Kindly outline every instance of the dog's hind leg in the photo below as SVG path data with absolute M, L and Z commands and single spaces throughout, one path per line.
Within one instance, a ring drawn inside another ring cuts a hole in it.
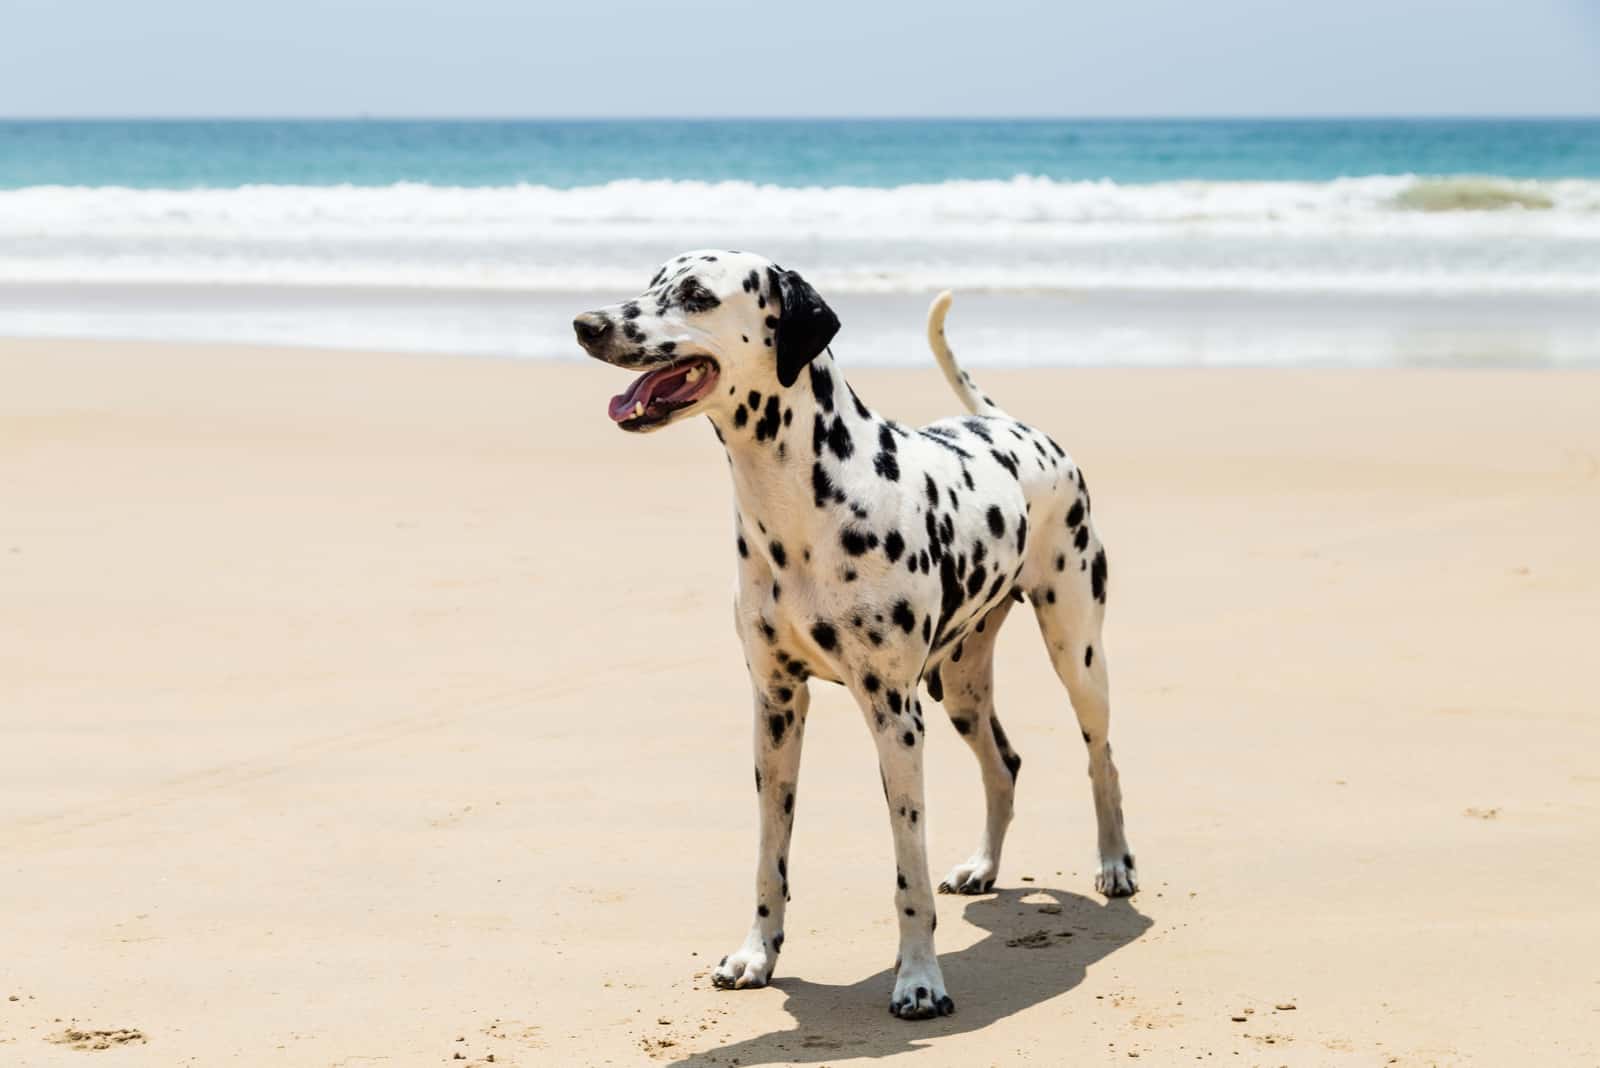
M 754 728 L 755 776 L 760 821 L 756 883 L 756 915 L 743 946 L 722 959 L 711 975 L 714 985 L 724 988 L 762 987 L 768 982 L 784 942 L 783 925 L 789 893 L 787 860 L 792 831 L 802 741 L 809 696 L 805 681 L 778 671 L 763 679 L 753 671 L 755 716 Z
M 1110 708 L 1107 658 L 1101 633 L 1106 601 L 1107 565 L 1103 546 L 1095 534 L 1088 515 L 1088 496 L 1080 481 L 1078 494 L 1060 525 L 1052 525 L 1050 553 L 1038 576 L 1030 576 L 1029 592 L 1054 668 L 1068 691 L 1088 753 L 1090 777 L 1097 821 L 1099 861 L 1096 889 L 1108 896 L 1127 896 L 1138 890 L 1135 863 L 1125 837 L 1119 779 L 1108 736 Z
M 930 679 L 930 693 L 936 690 L 955 728 L 971 748 L 979 763 L 986 800 L 985 826 L 982 837 L 969 859 L 953 867 L 938 886 L 941 893 L 977 894 L 990 891 L 997 876 L 1005 834 L 1012 819 L 1015 784 L 1022 759 L 1013 752 L 994 710 L 993 653 L 995 638 L 1013 602 L 1008 597 L 992 609 Z

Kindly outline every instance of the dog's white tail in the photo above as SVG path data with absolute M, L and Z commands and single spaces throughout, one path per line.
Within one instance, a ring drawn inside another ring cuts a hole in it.
M 976 415 L 1003 415 L 1002 409 L 978 389 L 970 376 L 959 367 L 945 337 L 944 321 L 953 299 L 951 291 L 944 291 L 936 296 L 929 310 L 927 322 L 927 335 L 930 346 L 948 383 L 970 412 Z

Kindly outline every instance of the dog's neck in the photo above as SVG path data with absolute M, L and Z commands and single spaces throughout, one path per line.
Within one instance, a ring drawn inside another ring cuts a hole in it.
M 759 421 L 770 417 L 769 398 L 762 395 L 757 411 L 747 411 L 742 424 L 733 413 L 709 415 L 728 453 L 736 500 L 741 512 L 759 522 L 793 524 L 797 518 L 818 516 L 813 466 L 825 459 L 830 470 L 837 470 L 840 448 L 847 448 L 852 455 L 865 449 L 869 455 L 878 448 L 874 414 L 855 395 L 829 353 L 818 356 L 791 386 L 778 393 L 774 433 L 765 433 Z M 783 413 L 792 410 L 793 416 L 786 421 Z

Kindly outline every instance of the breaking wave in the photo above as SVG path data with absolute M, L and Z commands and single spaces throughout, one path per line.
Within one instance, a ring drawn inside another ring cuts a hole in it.
M 626 180 L 589 187 L 275 186 L 199 189 L 40 186 L 0 192 L 0 281 L 234 283 L 552 290 L 610 290 L 640 285 L 657 261 L 687 247 L 751 247 L 806 266 L 808 274 L 837 289 L 894 292 L 953 286 L 1002 290 L 1219 288 L 1362 291 L 1367 289 L 1600 291 L 1600 181 L 1395 175 L 1306 182 L 1074 182 L 1022 176 L 1006 181 L 956 181 L 885 188 L 849 186 L 799 188 L 736 182 Z

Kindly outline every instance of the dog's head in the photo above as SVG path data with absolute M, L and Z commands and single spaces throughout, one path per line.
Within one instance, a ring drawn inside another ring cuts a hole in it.
M 641 296 L 578 315 L 573 323 L 579 343 L 590 356 L 617 366 L 646 372 L 610 401 L 608 414 L 624 431 L 649 432 L 693 414 L 731 413 L 750 390 L 770 394 L 793 385 L 804 367 L 825 349 L 839 328 L 839 319 L 798 272 L 787 271 L 766 258 L 748 253 L 708 250 L 681 254 L 660 267 Z

